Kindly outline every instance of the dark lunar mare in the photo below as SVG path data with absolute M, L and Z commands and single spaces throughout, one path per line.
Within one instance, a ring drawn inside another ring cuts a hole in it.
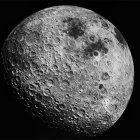
M 97 42 L 93 43 L 86 42 L 87 46 L 83 51 L 84 58 L 90 59 L 89 58 L 89 57 L 93 57 L 95 51 L 98 51 L 102 53 L 103 54 L 107 54 L 108 52 L 108 50 L 105 46 L 101 39 L 100 38 Z
M 79 38 L 78 37 L 83 35 L 84 34 L 85 26 L 83 22 L 78 18 L 75 18 L 67 17 L 67 19 L 63 20 L 63 23 L 67 23 L 68 27 L 68 29 L 63 31 L 69 35 L 69 36 L 74 38 L 75 39 Z
M 123 45 L 123 47 L 127 46 L 127 44 L 123 36 L 120 32 L 115 26 L 114 29 L 114 30 L 116 34 L 115 35 L 116 39 L 120 42 L 119 43 Z

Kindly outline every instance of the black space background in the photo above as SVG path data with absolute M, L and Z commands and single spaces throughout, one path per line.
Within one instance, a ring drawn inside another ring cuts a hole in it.
M 89 139 L 110 139 L 110 140 L 115 139 L 115 140 L 120 139 L 140 139 L 140 116 L 139 114 L 140 110 L 139 91 L 138 87 L 140 81 L 138 80 L 139 74 L 138 70 L 140 61 L 139 53 L 140 47 L 139 43 L 140 37 L 140 24 L 139 20 L 140 16 L 140 2 L 136 1 L 127 1 L 129 0 L 121 1 L 113 1 L 104 0 L 106 1 L 97 0 L 99 1 L 93 0 L 75 0 L 71 1 L 57 0 L 46 0 L 42 1 L 26 0 L 1 0 L 0 3 L 0 47 L 3 45 L 4 41 L 13 28 L 21 21 L 31 14 L 40 10 L 51 6 L 62 5 L 73 5 L 83 7 L 92 10 L 106 18 L 120 30 L 127 42 L 130 48 L 133 57 L 135 69 L 135 81 L 133 93 L 130 101 L 125 112 L 115 125 L 105 133 L 99 137 L 93 138 Z M 49 139 L 53 140 L 62 139 L 83 139 L 79 138 L 70 137 L 64 134 L 60 131 L 53 129 L 48 129 L 39 119 L 32 116 L 29 111 L 16 101 L 10 90 L 7 87 L 2 79 L 0 81 L 0 139 L 44 139 L 49 140 Z M 88 139 L 90 138 L 82 138 L 84 139 Z M 1 75 L 3 72 L 1 70 Z

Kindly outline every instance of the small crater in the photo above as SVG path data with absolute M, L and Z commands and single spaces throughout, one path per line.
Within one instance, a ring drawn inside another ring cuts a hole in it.
M 78 110 L 76 106 L 75 105 L 71 105 L 72 111 L 72 112 L 76 112 Z
M 70 78 L 74 76 L 74 75 L 73 71 L 68 71 L 67 74 L 68 78 Z
M 98 51 L 94 51 L 93 54 L 94 56 L 98 56 L 99 54 L 99 52 Z
M 103 72 L 101 76 L 101 80 L 105 81 L 110 79 L 110 74 L 109 76 L 108 72 Z
M 50 89 L 46 88 L 44 90 L 44 95 L 47 96 L 51 93 Z
M 65 105 L 61 103 L 62 104 L 58 104 L 57 107 L 58 110 L 61 111 L 66 109 L 66 106 Z
M 99 87 L 100 90 L 103 89 L 104 85 L 103 87 L 103 84 L 100 84 Z
M 95 35 L 91 35 L 90 34 L 89 39 L 91 42 L 95 42 L 96 38 Z
M 100 95 L 105 96 L 107 95 L 107 89 L 105 88 L 103 84 L 99 84 Z
M 32 90 L 29 90 L 28 92 L 30 96 L 35 96 L 36 95 L 36 91 Z
M 52 68 L 53 70 L 57 70 L 58 68 L 57 64 L 53 64 Z
M 84 109 L 80 109 L 78 112 L 78 114 L 80 117 L 84 117 L 86 112 L 85 111 Z
M 36 90 L 36 86 L 34 84 L 30 83 L 28 85 L 28 89 L 31 90 Z
M 63 66 L 66 71 L 70 71 L 71 70 L 71 66 L 67 63 L 64 63 Z
M 54 83 L 52 79 L 47 79 L 47 85 L 48 87 L 52 87 Z
M 35 98 L 36 101 L 41 102 L 42 102 L 43 97 L 42 97 L 41 93 L 36 93 Z
M 97 39 L 96 35 L 92 34 L 91 33 L 88 37 L 88 42 L 91 43 L 96 43 L 98 39 Z

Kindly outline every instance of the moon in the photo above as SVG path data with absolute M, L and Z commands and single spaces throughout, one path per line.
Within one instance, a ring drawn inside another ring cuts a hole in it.
M 66 6 L 61 5 L 47 8 L 39 11 L 31 15 L 19 23 L 9 34 L 5 41 L 1 50 L 2 64 L 4 71 L 4 76 L 8 84 L 12 86 L 14 94 L 18 95 L 18 100 L 31 109 L 31 113 L 42 119 L 45 124 L 51 123 L 55 127 L 62 129 L 77 135 L 87 135 L 91 136 L 96 135 L 100 135 L 112 127 L 122 115 L 126 108 L 130 99 L 133 90 L 134 80 L 134 66 L 132 56 L 128 45 L 120 31 L 110 22 L 102 16 L 91 10 L 75 6 Z

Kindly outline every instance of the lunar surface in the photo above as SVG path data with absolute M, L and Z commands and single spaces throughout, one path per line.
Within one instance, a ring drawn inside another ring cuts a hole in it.
M 87 135 L 91 136 L 101 134 L 110 128 L 122 115 L 128 104 L 133 90 L 134 80 L 134 68 L 132 56 L 129 48 L 124 38 L 117 28 L 111 23 L 109 21 L 93 11 L 81 7 L 71 6 L 53 6 L 55 7 L 46 8 L 31 15 L 19 23 L 11 32 L 8 36 L 1 50 L 2 65 L 4 69 L 4 75 L 8 84 L 12 86 L 14 92 L 18 97 L 19 101 L 31 109 L 32 114 L 38 116 L 46 124 L 51 123 L 53 126 L 77 135 Z

